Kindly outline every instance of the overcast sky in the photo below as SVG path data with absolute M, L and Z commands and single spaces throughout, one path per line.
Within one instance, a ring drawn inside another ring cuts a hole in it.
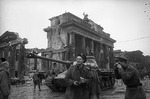
M 26 46 L 26 48 L 47 48 L 47 37 L 46 32 L 43 31 L 43 29 L 51 25 L 50 24 L 49 18 L 60 15 L 66 12 L 69 12 L 81 18 L 83 18 L 83 12 L 87 13 L 89 16 L 88 18 L 92 20 L 103 27 L 105 32 L 109 33 L 111 38 L 115 39 L 117 41 L 114 45 L 114 50 L 116 50 L 120 49 L 123 51 L 129 51 L 140 50 L 145 53 L 143 54 L 146 55 L 150 55 L 150 0 L 0 0 L 0 35 L 2 35 L 6 30 L 19 33 L 20 37 L 23 38 L 27 38 L 29 42 Z

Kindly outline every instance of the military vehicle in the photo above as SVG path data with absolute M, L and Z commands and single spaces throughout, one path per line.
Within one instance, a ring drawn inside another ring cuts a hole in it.
M 87 56 L 87 60 L 86 63 L 84 63 L 86 66 L 90 66 L 91 67 L 89 68 L 96 69 L 97 72 L 99 77 L 100 85 L 100 89 L 102 90 L 110 88 L 112 88 L 115 82 L 115 78 L 113 70 L 108 71 L 100 69 L 98 66 L 94 56 Z M 54 77 L 50 77 L 49 75 L 47 79 L 46 77 L 45 83 L 52 91 L 59 92 L 64 92 L 66 89 L 67 85 L 64 78 L 65 78 L 65 77 L 67 70 L 63 72 Z M 71 65 L 75 64 L 75 62 L 67 61 L 57 60 L 49 58 L 47 58 L 33 54 L 34 53 L 30 53 L 26 56 L 29 58 L 37 58 L 46 60 L 56 62 L 63 64 L 66 64 L 67 66 L 68 69 Z

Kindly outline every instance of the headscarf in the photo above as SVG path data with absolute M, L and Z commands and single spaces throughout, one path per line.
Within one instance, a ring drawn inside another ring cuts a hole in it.
M 9 65 L 8 61 L 4 61 L 6 62 L 2 62 L 0 66 L 0 67 L 4 67 L 5 69 L 5 67 L 9 67 Z
M 7 61 L 5 61 L 0 64 L 0 69 L 3 70 L 4 70 L 9 73 L 9 68 L 8 70 L 9 66 L 9 62 Z

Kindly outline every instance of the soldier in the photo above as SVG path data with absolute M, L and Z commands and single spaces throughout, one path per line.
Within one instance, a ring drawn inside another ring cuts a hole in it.
M 76 63 L 77 62 L 75 65 L 71 66 L 70 67 L 67 72 L 65 78 L 68 86 L 67 86 L 65 99 L 90 99 L 89 96 L 90 90 L 89 92 L 89 87 L 92 81 L 92 76 L 89 71 L 90 71 L 90 68 L 86 67 L 83 63 L 87 62 L 86 61 L 86 56 L 83 54 L 79 54 L 76 59 Z
M 59 69 L 56 63 L 53 63 L 53 67 L 51 71 L 50 70 L 50 74 L 52 77 L 56 77 L 60 72 L 59 73 Z
M 2 63 L 0 65 L 0 99 L 8 99 L 10 92 L 10 83 L 9 70 L 9 65 L 8 61 L 5 60 L 5 58 L 1 58 Z
M 39 73 L 39 71 L 37 69 L 33 76 L 34 89 L 35 90 L 36 89 L 36 85 L 38 85 L 39 91 L 41 91 L 40 83 L 40 79 L 38 75 Z
M 146 96 L 143 90 L 142 85 L 140 82 L 140 81 L 137 69 L 134 67 L 127 64 L 127 59 L 124 57 L 116 57 L 115 60 L 116 58 L 115 62 L 116 60 L 115 69 L 115 74 L 117 79 L 122 79 L 124 83 L 126 86 L 125 99 L 146 99 Z

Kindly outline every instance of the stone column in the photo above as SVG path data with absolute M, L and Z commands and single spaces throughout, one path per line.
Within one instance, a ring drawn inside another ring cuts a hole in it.
M 70 53 L 72 57 L 70 57 L 71 59 L 69 60 L 74 60 L 75 58 L 75 53 L 76 55 L 75 50 L 75 34 L 74 33 L 70 33 L 70 44 L 71 48 L 70 46 L 71 52 L 72 53 Z
M 85 45 L 85 37 L 83 35 L 82 40 L 82 53 L 86 54 Z
M 49 61 L 47 60 L 45 60 L 46 70 L 49 70 Z M 49 58 L 49 55 L 46 51 L 45 56 L 47 58 Z
M 90 55 L 94 55 L 94 42 L 95 41 L 91 40 L 91 47 L 90 51 L 91 49 L 90 53 L 91 51 Z
M 105 69 L 108 61 L 107 58 L 107 46 L 108 45 L 104 44 L 104 64 L 105 68 L 104 66 Z
M 110 47 L 110 68 L 113 68 L 114 66 L 114 58 L 113 51 L 113 47 Z
M 47 61 L 47 69 L 48 71 L 50 67 L 49 66 L 49 61 Z
M 47 70 L 46 65 L 46 60 L 43 60 L 42 58 L 42 68 L 45 70 Z M 40 53 L 42 54 L 42 57 L 46 57 L 44 52 Z
M 66 42 L 67 50 L 65 54 L 65 60 L 69 60 L 69 49 L 68 51 L 70 44 L 70 34 L 68 33 L 66 33 Z
M 106 45 L 104 44 L 102 44 L 102 51 L 103 49 L 102 58 L 102 67 L 105 68 L 107 67 L 105 67 L 106 65 Z
M 18 69 L 18 74 L 19 78 L 23 78 L 22 77 L 24 74 L 25 66 L 24 61 L 25 51 L 24 44 L 20 44 L 20 50 L 19 48 L 20 52 L 19 50 L 19 56 Z
M 34 68 L 36 71 L 37 67 L 37 58 L 34 58 Z
M 4 50 L 4 57 L 8 62 L 8 56 L 9 48 L 7 46 Z
M 50 64 L 49 69 L 50 71 L 52 68 L 52 61 L 49 61 L 49 66 Z M 50 50 L 49 54 L 49 58 L 52 58 L 52 52 Z
M 11 50 L 10 53 L 11 51 L 10 56 L 10 75 L 11 77 L 15 77 L 15 69 L 16 55 L 16 46 L 12 46 Z
M 106 67 L 109 71 L 110 69 L 110 58 L 109 47 L 110 46 L 106 45 L 106 61 L 107 59 L 106 63 Z

